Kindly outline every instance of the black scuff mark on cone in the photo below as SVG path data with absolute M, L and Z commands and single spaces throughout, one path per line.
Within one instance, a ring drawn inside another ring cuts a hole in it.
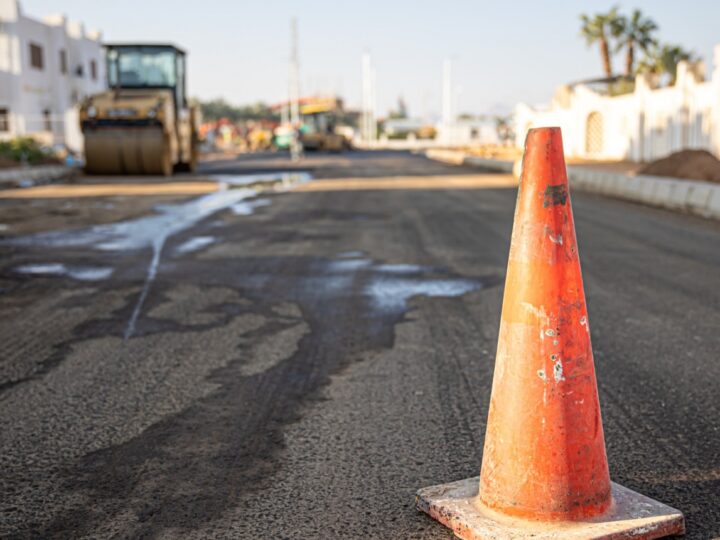
M 558 185 L 548 185 L 544 193 L 544 198 L 543 207 L 546 208 L 550 206 L 565 205 L 567 200 L 567 189 L 565 184 L 560 184 Z

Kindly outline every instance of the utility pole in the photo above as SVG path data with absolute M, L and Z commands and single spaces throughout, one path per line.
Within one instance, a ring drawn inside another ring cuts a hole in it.
M 299 99 L 300 95 L 299 84 L 299 64 L 298 41 L 297 18 L 293 17 L 291 23 L 291 53 L 289 85 L 290 117 L 290 122 L 294 132 L 291 143 L 291 160 L 296 161 L 300 160 L 301 148 L 298 138 L 300 126 Z
M 282 104 L 281 113 L 281 126 L 287 126 L 289 122 L 289 107 L 287 102 L 286 102 Z
M 450 126 L 453 122 L 452 113 L 452 63 L 450 59 L 446 59 L 443 64 L 443 77 L 442 100 L 442 123 L 446 133 L 448 136 Z
M 362 98 L 363 102 L 362 111 L 361 134 L 362 139 L 367 143 L 371 143 L 375 141 L 377 136 L 376 119 L 376 72 L 371 62 L 371 58 L 369 53 L 364 53 L 362 59 Z
M 289 122 L 289 99 L 285 99 L 287 100 L 282 104 L 281 113 L 281 126 L 287 126 Z M 289 88 L 288 90 L 288 98 L 289 98 Z
M 361 137 L 364 142 L 369 142 L 369 116 L 370 112 L 369 107 L 370 83 L 370 74 L 371 70 L 370 65 L 370 57 L 369 53 L 364 53 L 362 57 L 362 104 L 361 127 Z
M 376 83 L 377 79 L 377 73 L 375 68 L 373 65 L 371 75 L 371 116 L 372 120 L 371 129 L 371 137 L 373 142 L 377 142 L 378 137 L 377 126 L 377 87 Z

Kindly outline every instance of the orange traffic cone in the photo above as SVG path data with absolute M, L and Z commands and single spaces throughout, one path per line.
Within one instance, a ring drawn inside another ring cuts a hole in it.
M 608 469 L 585 300 L 561 139 L 560 128 L 539 128 L 528 132 L 511 242 L 491 400 L 480 477 L 422 489 L 417 494 L 417 507 L 452 529 L 462 539 L 570 538 L 587 539 L 657 538 L 684 532 L 684 517 L 679 511 L 609 481 Z

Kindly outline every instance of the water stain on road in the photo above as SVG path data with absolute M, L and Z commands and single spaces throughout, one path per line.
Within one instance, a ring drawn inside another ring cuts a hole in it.
M 255 208 L 271 204 L 267 199 L 246 201 L 258 195 L 258 186 L 275 191 L 282 191 L 312 180 L 308 173 L 270 173 L 261 175 L 220 175 L 214 178 L 219 182 L 219 190 L 180 204 L 157 205 L 155 214 L 131 220 L 96 226 L 79 230 L 46 232 L 3 240 L 0 245 L 52 248 L 85 247 L 98 250 L 118 252 L 151 248 L 151 255 L 146 271 L 143 287 L 124 331 L 124 339 L 128 339 L 134 334 L 138 319 L 158 271 L 164 246 L 169 238 L 190 228 L 211 215 L 230 207 L 236 215 L 251 215 Z M 91 273 L 64 271 L 45 272 L 45 274 L 68 275 L 77 279 L 92 279 Z M 203 239 L 178 247 L 180 253 L 196 250 L 212 242 L 203 243 Z M 29 271 L 25 273 L 43 273 Z
M 213 236 L 195 236 L 180 244 L 175 250 L 175 254 L 183 254 L 192 253 L 210 245 L 216 242 L 217 238 Z
M 389 277 L 376 277 L 368 285 L 365 290 L 367 295 L 371 297 L 373 305 L 376 309 L 392 312 L 401 312 L 407 309 L 407 301 L 414 296 L 441 297 L 455 297 L 480 288 L 481 284 L 477 280 L 463 279 L 439 279 L 423 280 L 410 277 L 405 278 Z
M 88 247 L 103 251 L 117 251 L 136 250 L 151 247 L 155 250 L 159 250 L 168 238 L 191 227 L 203 219 L 240 201 L 255 196 L 257 192 L 250 189 L 227 189 L 199 197 L 184 203 L 168 205 L 157 205 L 155 214 L 136 219 L 109 224 L 95 226 L 79 230 L 47 232 L 4 240 L 1 244 L 17 246 L 61 248 L 72 247 Z
M 66 461 L 63 470 L 47 476 L 58 487 L 49 498 L 30 492 L 45 513 L 21 527 L 39 537 L 123 534 L 130 537 L 154 537 L 168 531 L 191 531 L 222 518 L 227 510 L 236 508 L 247 494 L 266 488 L 282 463 L 284 425 L 297 420 L 307 406 L 323 398 L 322 388 L 347 367 L 395 344 L 395 326 L 405 320 L 415 298 L 425 297 L 420 304 L 454 298 L 500 284 L 499 275 L 462 276 L 445 269 L 399 261 L 381 261 L 351 247 L 336 256 L 284 253 L 285 248 L 312 219 L 319 228 L 301 231 L 317 245 L 337 240 L 336 223 L 385 218 L 379 214 L 332 209 L 317 210 L 314 215 L 284 213 L 272 225 L 258 224 L 251 231 L 227 230 L 229 238 L 212 242 L 199 233 L 185 240 L 186 254 L 213 245 L 214 258 L 178 256 L 163 267 L 162 279 L 155 281 L 164 244 L 213 214 L 253 200 L 242 187 L 203 196 L 182 204 L 159 207 L 157 215 L 65 233 L 45 233 L 14 239 L 17 245 L 45 248 L 77 247 L 114 252 L 150 249 L 152 256 L 142 292 L 128 322 L 116 317 L 78 332 L 78 338 L 58 367 L 90 364 L 100 353 L 119 374 L 142 369 L 143 385 L 123 384 L 122 408 L 113 400 L 90 400 L 98 388 L 115 387 L 104 368 L 78 378 L 71 396 L 60 404 L 66 413 L 55 417 L 71 435 L 74 430 L 83 430 L 83 440 L 94 444 Z M 190 391 L 178 395 L 166 380 L 169 373 L 194 372 L 208 360 L 201 344 L 211 335 L 233 354 L 215 358 L 213 370 L 200 381 L 185 379 L 182 386 L 193 389 L 192 381 L 212 390 L 198 396 Z M 137 412 L 126 404 L 148 404 L 147 388 L 152 388 L 152 402 L 171 404 L 174 409 L 148 425 L 138 424 Z M 242 243 L 248 234 L 276 255 L 252 255 L 232 241 L 234 233 Z M 90 405 L 93 411 L 93 425 L 70 425 Z M 105 418 L 113 418 L 113 425 L 129 426 L 128 432 L 107 434 Z M 253 327 L 239 333 L 235 325 L 251 316 Z M 236 295 L 208 296 L 220 287 Z M 117 334 L 134 335 L 136 339 L 123 343 Z M 194 288 L 181 290 L 191 275 Z M 97 441 L 112 441 L 99 449 Z M 148 297 L 148 310 L 140 312 Z
M 271 204 L 271 201 L 268 199 L 256 199 L 254 200 L 244 201 L 234 204 L 230 207 L 232 211 L 235 215 L 240 215 L 244 216 L 253 214 L 256 208 L 262 207 Z
M 483 287 L 481 280 L 452 277 L 442 277 L 443 271 L 430 267 L 404 263 L 375 263 L 358 252 L 340 253 L 337 259 L 327 262 L 326 269 L 331 275 L 322 278 L 331 283 L 330 289 L 339 289 L 338 285 L 332 286 L 333 279 L 337 280 L 336 274 L 350 273 L 364 271 L 367 275 L 362 291 L 363 295 L 369 299 L 373 311 L 397 314 L 407 310 L 407 301 L 414 296 L 441 297 L 456 297 Z
M 419 265 L 379 262 L 361 253 L 326 258 L 303 256 L 230 258 L 224 261 L 193 259 L 181 268 L 167 267 L 156 292 L 169 300 L 162 307 L 149 310 L 152 317 L 173 317 L 192 308 L 168 285 L 182 282 L 182 276 L 191 273 L 209 288 L 223 284 L 236 292 L 242 303 L 223 303 L 226 313 L 252 313 L 263 321 L 257 329 L 235 337 L 239 355 L 204 380 L 217 389 L 187 404 L 178 413 L 170 414 L 127 441 L 86 455 L 63 473 L 66 498 L 83 502 L 57 514 L 53 522 L 36 529 L 51 537 L 62 530 L 77 535 L 111 531 L 118 526 L 129 536 L 155 536 L 166 530 L 191 530 L 221 518 L 225 511 L 236 507 L 247 493 L 266 488 L 281 463 L 284 424 L 298 420 L 303 408 L 322 398 L 322 387 L 351 363 L 367 358 L 369 353 L 393 347 L 395 325 L 405 320 L 412 297 L 451 298 L 500 284 L 499 275 L 461 277 L 448 270 Z M 196 320 L 203 332 L 224 327 L 228 319 Z M 180 366 L 197 362 L 177 348 L 174 353 Z M 150 349 L 143 353 L 146 361 L 164 353 Z M 139 338 L 151 344 L 154 336 L 146 334 Z
M 98 281 L 108 279 L 113 273 L 113 268 L 105 267 L 71 266 L 67 266 L 62 263 L 43 263 L 39 264 L 30 264 L 18 266 L 14 270 L 16 273 L 40 276 L 67 276 L 82 281 Z

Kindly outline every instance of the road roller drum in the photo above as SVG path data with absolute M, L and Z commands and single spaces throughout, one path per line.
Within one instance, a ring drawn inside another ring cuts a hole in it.
M 86 160 L 85 171 L 89 174 L 162 175 L 166 176 L 172 173 L 172 163 L 168 139 L 160 128 L 142 128 L 128 129 L 108 128 L 85 132 L 85 142 Z

